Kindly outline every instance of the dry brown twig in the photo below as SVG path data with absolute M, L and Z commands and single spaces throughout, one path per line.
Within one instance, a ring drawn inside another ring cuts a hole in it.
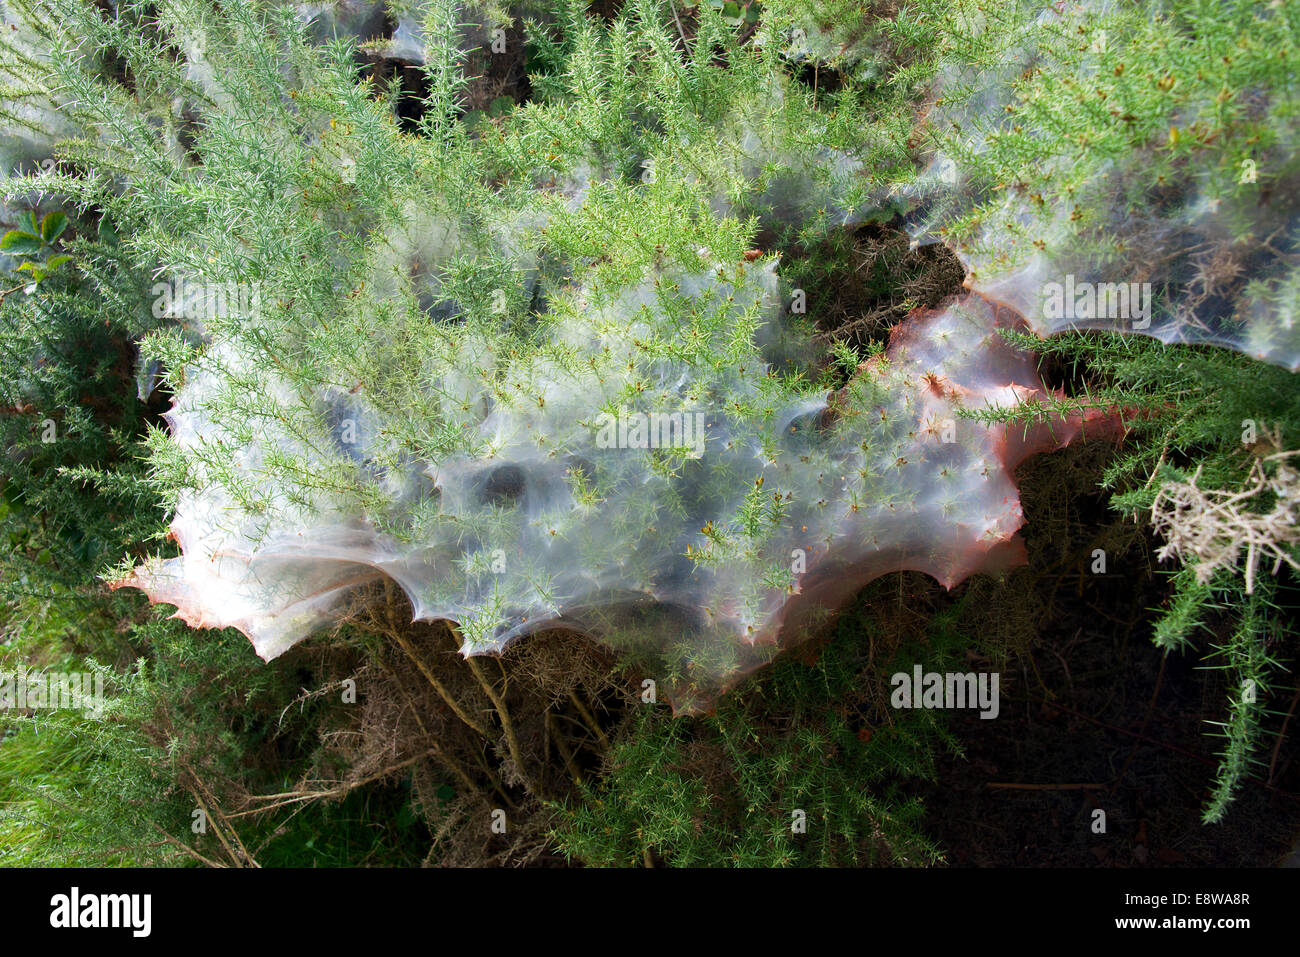
M 1245 548 L 1245 593 L 1252 594 L 1260 557 L 1273 560 L 1272 574 L 1276 575 L 1284 562 L 1300 572 L 1300 564 L 1291 552 L 1300 542 L 1300 471 L 1291 462 L 1300 456 L 1299 449 L 1279 452 L 1254 461 L 1246 486 L 1239 490 L 1200 488 L 1201 467 L 1188 481 L 1167 483 L 1159 490 L 1151 507 L 1151 521 L 1155 531 L 1165 537 L 1165 544 L 1156 552 L 1160 561 L 1172 557 L 1195 562 L 1197 581 L 1207 583 L 1221 568 L 1238 568 L 1241 551 Z M 1276 497 L 1272 508 L 1266 512 L 1253 511 L 1250 506 L 1268 491 Z M 1277 463 L 1269 476 L 1268 463 Z

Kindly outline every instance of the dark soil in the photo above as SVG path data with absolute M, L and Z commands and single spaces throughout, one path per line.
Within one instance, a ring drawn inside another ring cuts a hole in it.
M 1169 656 L 1161 676 L 1161 655 L 1141 631 L 1093 614 L 1072 616 L 1074 632 L 1052 635 L 1003 696 L 999 718 L 985 722 L 974 712 L 957 712 L 953 724 L 967 756 L 942 760 L 938 780 L 922 794 L 928 810 L 926 830 L 945 847 L 951 864 L 962 866 L 1188 867 L 1273 866 L 1287 856 L 1300 825 L 1295 741 L 1285 740 L 1278 752 L 1273 786 L 1267 784 L 1270 750 L 1264 750 L 1262 775 L 1242 789 L 1222 824 L 1207 825 L 1200 822 L 1215 772 L 1215 741 L 1206 722 L 1222 719 L 1226 690 L 1216 676 L 1197 669 L 1202 663 L 1184 656 Z M 1105 811 L 1105 834 L 1092 833 L 1097 809 Z

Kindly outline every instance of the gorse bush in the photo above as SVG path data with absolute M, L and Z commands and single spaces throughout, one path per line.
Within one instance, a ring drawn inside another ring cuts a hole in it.
M 934 103 L 927 104 L 928 132 L 956 187 L 918 214 L 917 226 L 952 242 L 971 270 L 971 287 L 1015 306 L 1037 332 L 1047 334 L 1067 328 L 1130 329 L 1168 341 L 1221 343 L 1293 369 L 1300 363 L 1294 246 L 1300 222 L 1294 200 L 1296 115 L 1300 100 L 1292 65 L 1300 34 L 1294 10 L 1248 3 L 1090 4 L 1062 6 L 974 3 L 916 4 L 899 19 L 905 32 L 935 45 L 941 65 Z M 1111 285 L 1131 287 L 1133 301 L 1104 302 L 1102 290 Z
M 1162 488 L 1238 489 L 1258 473 L 1273 482 L 1241 509 L 1264 516 L 1288 495 L 1286 453 L 1297 433 L 1293 153 L 1297 16 L 1286 7 L 1185 2 L 1067 8 L 978 3 L 674 5 L 635 0 L 604 20 L 575 2 L 475 8 L 437 0 L 375 16 L 236 0 L 204 4 L 17 0 L 3 56 L 5 161 L 22 175 L 5 208 L 15 289 L 5 296 L 6 624 L 18 656 L 83 655 L 117 674 L 114 719 L 77 739 L 86 756 L 67 785 L 118 793 L 81 847 L 156 845 L 176 855 L 195 801 L 214 830 L 192 859 L 241 863 L 285 852 L 274 814 L 306 804 L 327 830 L 326 799 L 397 805 L 448 862 L 476 859 L 450 831 L 501 806 L 525 824 L 483 854 L 492 860 L 537 861 L 552 848 L 598 863 L 926 863 L 938 859 L 898 781 L 930 775 L 943 730 L 933 715 L 891 719 L 863 689 L 893 655 L 864 664 L 853 641 L 875 626 L 851 616 L 815 666 L 780 661 L 770 700 L 718 695 L 822 627 L 875 577 L 922 570 L 947 586 L 1024 561 L 1016 466 L 1079 435 L 1129 437 L 1103 477 L 1115 508 L 1161 527 Z M 1220 818 L 1259 741 L 1268 687 L 1283 659 L 1274 572 L 1184 552 L 1155 640 L 1182 650 L 1202 624 L 1246 697 L 1231 701 L 1224 761 L 1208 818 Z M 235 635 L 148 620 L 133 593 L 93 588 L 94 576 L 142 589 L 196 628 L 238 628 L 269 665 L 261 667 Z M 364 836 L 329 853 L 405 860 L 390 829 Z M 719 710 L 686 722 L 646 707 L 627 683 L 645 677 L 677 711 Z M 891 652 L 955 660 L 963 641 L 940 620 L 925 655 L 903 642 Z M 348 679 L 368 689 L 356 713 L 332 703 Z M 870 715 L 871 735 L 832 714 L 854 700 Z M 794 808 L 822 822 L 809 842 L 791 836 Z M 555 638 L 556 629 L 597 637 L 614 656 Z M 152 821 L 141 797 L 153 787 L 175 799 Z M 72 225 L 43 235 L 51 196 Z M 303 693 L 308 703 L 287 726 L 270 716 Z M 1049 388 L 1033 354 L 1070 372 Z
M 129 97 L 79 60 L 58 67 L 52 86 L 89 134 L 64 148 L 91 168 L 115 173 L 50 179 L 51 188 L 110 211 L 128 250 L 173 277 L 180 322 L 201 327 L 202 343 L 174 328 L 147 340 L 178 388 L 169 436 L 151 435 L 156 484 L 173 508 L 182 558 L 151 562 L 127 580 L 176 605 L 190 623 L 239 626 L 269 658 L 336 616 L 347 593 L 382 572 L 402 584 L 418 617 L 456 620 L 468 653 L 496 648 L 561 616 L 620 646 L 659 652 L 682 701 L 766 657 L 753 643 L 772 641 L 809 565 L 821 580 L 840 577 L 839 566 L 925 567 L 952 583 L 998 552 L 1019 521 L 1004 472 L 1034 445 L 1003 450 L 996 430 L 970 425 L 959 439 L 940 436 L 949 406 L 1029 375 L 1005 354 L 981 359 L 997 319 L 976 309 L 955 314 L 887 365 L 867 368 L 829 403 L 825 369 L 813 361 L 772 368 L 764 348 L 784 346 L 775 262 L 750 246 L 756 227 L 857 209 L 866 188 L 846 150 L 860 136 L 782 74 L 779 44 L 743 46 L 718 15 L 704 9 L 685 52 L 649 4 L 601 32 L 571 10 L 560 31 L 573 50 L 539 95 L 498 129 L 456 122 L 460 50 L 432 45 L 424 63 L 431 88 L 418 135 L 403 134 L 385 97 L 359 84 L 348 46 L 309 47 L 290 14 L 239 6 L 217 21 L 165 14 L 189 54 L 131 66 L 134 88 L 160 91 L 157 105 L 192 102 L 199 118 L 185 148 L 200 164 L 178 156 L 150 97 Z M 137 26 L 68 8 L 66 29 L 117 47 Z M 648 600 L 681 618 L 682 641 L 641 623 Z M 452 38 L 451 9 L 433 8 L 425 35 Z M 269 59 L 281 63 L 277 80 L 246 83 Z

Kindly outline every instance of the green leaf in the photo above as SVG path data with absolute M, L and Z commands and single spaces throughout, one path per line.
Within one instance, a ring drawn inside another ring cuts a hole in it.
M 40 235 L 39 222 L 34 210 L 24 210 L 22 221 L 20 225 L 24 226 L 26 231 L 34 235 Z
M 71 261 L 74 257 L 65 254 L 54 256 L 48 259 L 45 264 L 47 269 L 51 270 L 67 262 Z
M 17 230 L 10 230 L 0 237 L 0 251 L 15 255 L 32 255 L 38 252 L 42 245 L 40 237 L 28 232 Z
M 40 228 L 40 235 L 46 244 L 53 244 L 64 231 L 68 222 L 67 217 L 62 211 L 55 211 L 45 215 Z

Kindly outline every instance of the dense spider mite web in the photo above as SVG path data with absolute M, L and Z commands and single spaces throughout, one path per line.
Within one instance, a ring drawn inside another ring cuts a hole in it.
M 967 286 L 1014 307 L 1040 336 L 1072 329 L 1098 329 L 1152 336 L 1166 342 L 1217 344 L 1293 370 L 1300 368 L 1300 163 L 1296 159 L 1300 79 L 1292 73 L 1262 87 L 1250 79 L 1251 61 L 1234 45 L 1238 37 L 1198 36 L 1190 24 L 1188 57 L 1206 72 L 1223 73 L 1224 86 L 1186 94 L 1173 74 L 1155 78 L 1151 95 L 1176 103 L 1168 122 L 1133 143 L 1153 113 L 1144 84 L 1132 79 L 1146 65 L 1120 42 L 1132 27 L 1130 4 L 1091 0 L 1084 3 L 1011 3 L 999 28 L 1017 23 L 996 63 L 974 69 L 960 59 L 948 62 L 933 85 L 921 115 L 939 148 L 924 176 L 898 191 L 910 199 L 909 227 L 919 242 L 947 241 L 969 269 Z M 1295 38 L 1281 4 L 1242 5 L 1255 28 Z M 1066 142 L 1060 134 L 1062 113 L 1101 117 L 1083 142 Z M 989 24 L 972 12 L 966 38 L 975 50 Z M 1161 4 L 1149 4 L 1142 23 L 1162 15 Z M 1025 148 L 1038 155 L 1026 170 Z
M 168 418 L 174 447 L 193 456 L 192 482 L 179 496 L 172 528 L 181 556 L 148 561 L 126 579 L 197 627 L 238 627 L 268 660 L 337 619 L 354 588 L 385 575 L 403 587 L 417 618 L 457 621 L 467 654 L 498 651 L 516 638 L 550 627 L 573 627 L 657 665 L 676 708 L 697 708 L 828 615 L 873 577 L 903 569 L 924 571 L 950 587 L 975 572 L 998 570 L 1025 559 L 1016 534 L 1023 521 L 1012 471 L 1027 456 L 1062 446 L 1081 432 L 1119 434 L 1117 416 L 1047 421 L 1026 431 L 960 417 L 959 409 L 1008 408 L 1049 397 L 1031 356 L 1010 348 L 996 330 L 1027 326 L 1043 334 L 1081 326 L 1139 332 L 1171 341 L 1208 341 L 1295 367 L 1294 189 L 1264 209 L 1236 181 L 1222 188 L 1175 171 L 1158 197 L 1134 187 L 1144 155 L 1103 156 L 1077 178 L 1071 207 L 997 186 L 998 130 L 1008 105 L 1026 97 L 1043 52 L 1029 31 L 1023 50 L 1011 50 L 1006 72 L 949 69 L 917 122 L 939 132 L 941 147 L 924 173 L 869 208 L 838 210 L 846 223 L 900 208 L 918 241 L 949 241 L 967 265 L 973 294 L 895 327 L 886 352 L 858 367 L 842 389 L 828 394 L 777 375 L 767 347 L 794 335 L 775 256 L 722 262 L 703 246 L 692 268 L 658 263 L 622 283 L 581 280 L 547 300 L 539 341 L 515 355 L 498 355 L 482 329 L 441 316 L 427 353 L 400 357 L 421 384 L 421 407 L 463 440 L 443 454 L 397 459 L 386 443 L 404 414 L 324 369 L 315 389 L 288 383 L 242 340 L 214 339 L 186 373 Z M 400 290 L 474 248 L 454 216 L 413 209 L 407 229 L 374 253 L 368 288 Z M 834 187 L 804 177 L 809 159 L 776 156 L 740 122 L 732 138 L 742 174 L 778 160 L 792 175 L 761 198 L 771 216 L 795 222 L 814 205 L 837 211 Z M 491 241 L 513 258 L 532 300 L 541 267 L 531 250 L 514 248 L 518 222 L 499 222 Z M 285 461 L 307 476 L 347 466 L 354 485 L 266 485 Z M 214 411 L 232 392 L 278 412 L 247 421 Z M 1100 12 L 1055 7 L 1026 19 L 1026 31 Z M 589 200 L 588 171 L 577 170 L 561 188 L 575 209 Z M 1254 159 L 1287 170 L 1289 144 L 1276 141 Z M 1286 109 L 1293 90 L 1281 86 L 1248 109 Z M 820 159 L 841 177 L 853 174 L 855 160 L 829 153 Z M 223 449 L 228 469 L 206 471 L 213 448 Z M 646 350 L 644 343 L 664 341 L 676 350 Z
M 545 398 L 544 409 L 495 407 L 467 425 L 491 440 L 491 456 L 412 463 L 406 474 L 377 476 L 392 509 L 434 496 L 439 514 L 406 543 L 384 534 L 346 501 L 316 501 L 296 512 L 287 505 L 271 528 L 253 516 L 233 525 L 234 503 L 211 486 L 181 498 L 172 529 L 183 555 L 139 568 L 130 581 L 196 626 L 241 628 L 264 658 L 272 658 L 337 616 L 351 588 L 383 573 L 403 586 L 418 617 L 459 621 L 468 653 L 496 650 L 529 631 L 564 624 L 686 667 L 675 705 L 688 708 L 761 661 L 875 576 L 902 569 L 924 570 L 950 587 L 973 572 L 997 570 L 1024 560 L 1015 532 L 1023 521 L 1012 471 L 1025 456 L 1063 445 L 1080 431 L 1081 420 L 1046 422 L 1027 433 L 956 417 L 956 409 L 1007 406 L 1047 396 L 1030 356 L 1010 349 L 994 331 L 1015 319 L 974 295 L 942 311 L 914 318 L 895 330 L 888 352 L 863 366 L 844 389 L 823 399 L 800 399 L 760 421 L 729 416 L 716 397 L 757 392 L 767 376 L 761 364 L 705 368 L 665 362 L 625 373 L 644 377 L 646 409 L 659 410 L 659 420 L 635 408 L 595 424 L 601 397 L 621 395 L 624 383 L 589 367 L 519 370 Z M 661 282 L 689 300 L 691 315 L 729 324 L 740 310 L 772 313 L 773 269 L 738 265 L 726 279 L 702 275 Z M 646 282 L 606 305 L 574 313 L 571 341 L 634 359 L 633 341 L 656 316 L 654 284 Z M 180 446 L 235 438 L 202 412 L 205 373 L 187 383 L 168 418 Z M 359 397 L 322 396 L 325 423 L 355 422 L 359 440 L 353 448 L 332 430 L 319 437 L 364 459 L 380 425 Z M 289 449 L 299 440 L 269 431 L 239 456 L 252 481 L 269 444 Z M 637 423 L 673 438 L 701 438 L 673 449 L 637 448 Z M 240 375 L 239 356 L 229 355 L 224 375 Z M 583 487 L 600 488 L 598 502 L 583 501 Z M 626 447 L 601 448 L 620 430 Z

